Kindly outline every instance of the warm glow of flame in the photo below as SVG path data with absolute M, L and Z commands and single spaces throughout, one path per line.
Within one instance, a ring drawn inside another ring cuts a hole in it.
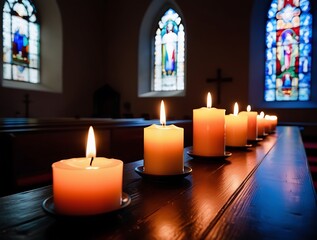
M 247 107 L 247 112 L 250 112 L 251 110 L 251 106 L 249 104 Z
M 208 92 L 207 97 L 207 108 L 211 108 L 212 104 L 212 98 L 210 92 Z
M 237 102 L 235 102 L 234 107 L 234 115 L 238 115 L 239 110 Z
M 262 110 L 260 113 L 260 117 L 263 118 L 264 116 L 264 112 Z
M 86 157 L 89 158 L 96 157 L 96 146 L 94 132 L 92 126 L 90 126 L 88 134 L 87 144 L 86 151 Z
M 163 100 L 161 101 L 160 114 L 160 122 L 163 126 L 166 125 L 166 119 L 165 108 Z

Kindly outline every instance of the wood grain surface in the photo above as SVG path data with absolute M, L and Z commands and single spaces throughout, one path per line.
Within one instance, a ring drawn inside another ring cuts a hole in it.
M 205 160 L 192 159 L 187 153 L 191 148 L 184 148 L 184 155 L 185 165 L 192 168 L 192 173 L 176 182 L 165 182 L 145 180 L 135 172 L 134 168 L 143 165 L 143 160 L 124 164 L 123 192 L 129 194 L 132 200 L 130 205 L 115 212 L 96 217 L 82 218 L 69 218 L 58 216 L 53 216 L 44 211 L 41 206 L 43 201 L 52 195 L 52 187 L 48 186 L 0 198 L 0 239 L 315 239 L 317 235 L 316 231 L 317 223 L 316 195 L 313 188 L 307 165 L 307 161 L 298 127 L 278 127 L 277 132 L 268 136 L 262 141 L 246 149 L 229 149 L 233 156 L 220 160 L 213 159 Z

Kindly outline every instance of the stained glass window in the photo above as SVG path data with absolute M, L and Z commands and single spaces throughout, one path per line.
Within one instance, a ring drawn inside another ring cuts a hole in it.
M 40 56 L 39 58 L 40 50 L 40 29 L 36 9 L 31 1 L 27 0 L 8 0 L 4 2 L 3 13 L 3 78 L 6 80 L 13 80 L 34 83 L 40 83 Z
M 154 68 L 152 90 L 155 91 L 165 91 L 184 90 L 184 83 L 185 45 L 185 33 L 183 24 L 179 15 L 176 11 L 170 8 L 165 13 L 161 18 L 158 24 L 158 29 L 157 27 L 154 43 L 155 43 L 154 56 Z
M 266 26 L 266 61 L 264 97 L 265 101 L 309 101 L 311 98 L 311 73 L 312 33 L 312 17 L 309 0 L 273 0 L 268 13 L 268 18 Z

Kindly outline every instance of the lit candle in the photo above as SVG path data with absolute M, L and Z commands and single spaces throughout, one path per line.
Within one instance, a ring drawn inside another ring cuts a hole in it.
M 275 132 L 276 130 L 276 128 L 278 123 L 278 119 L 276 115 L 270 115 L 270 119 L 272 123 L 272 130 L 270 131 Z
M 265 133 L 269 134 L 270 133 L 272 132 L 272 125 L 271 116 L 269 115 L 265 115 L 264 120 L 265 118 Z
M 258 137 L 263 137 L 265 134 L 265 124 L 264 113 L 262 110 L 259 115 L 257 117 L 258 134 Z
M 61 160 L 52 164 L 53 178 L 53 196 L 55 209 L 58 214 L 67 215 L 93 215 L 108 212 L 120 208 L 122 201 L 122 187 L 123 163 L 121 160 L 96 157 L 96 151 L 94 134 L 92 126 L 91 128 L 90 126 L 88 136 L 86 154 L 86 158 L 74 158 Z
M 169 175 L 180 174 L 184 172 L 184 129 L 173 125 L 166 125 L 166 120 L 164 103 L 165 102 L 161 101 L 161 105 L 160 118 L 161 125 L 152 124 L 151 126 L 144 128 L 144 171 L 146 174 L 161 175 Z
M 255 111 L 251 111 L 251 107 L 249 104 L 247 107 L 247 111 L 242 111 L 238 114 L 245 115 L 248 117 L 248 137 L 247 137 L 249 141 L 253 141 L 257 139 L 257 120 L 257 114 L 259 114 Z
M 212 100 L 211 95 L 212 94 L 208 93 L 207 98 L 207 107 L 203 107 L 198 109 L 193 109 L 193 154 L 201 156 L 224 156 L 225 152 L 225 109 L 212 108 Z
M 240 146 L 245 146 L 247 145 L 248 121 L 248 116 L 244 115 L 239 115 L 238 112 L 239 112 L 237 103 L 235 103 L 234 106 L 234 113 L 225 116 L 226 134 L 226 146 L 231 146 L 235 147 Z
M 275 115 L 265 115 L 265 118 L 264 116 L 266 123 L 266 133 L 271 133 L 275 132 L 277 124 L 277 116 Z

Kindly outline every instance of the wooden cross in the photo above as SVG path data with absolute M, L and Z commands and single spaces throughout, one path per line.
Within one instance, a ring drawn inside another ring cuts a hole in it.
M 217 70 L 217 77 L 212 79 L 210 78 L 206 79 L 207 83 L 216 82 L 217 84 L 217 104 L 220 104 L 221 100 L 220 98 L 221 94 L 221 84 L 224 82 L 231 82 L 232 80 L 232 78 L 222 78 L 221 70 L 219 67 Z
M 25 105 L 25 117 L 28 118 L 29 116 L 29 106 L 30 102 L 31 102 L 28 94 L 26 94 L 25 93 L 23 102 Z

